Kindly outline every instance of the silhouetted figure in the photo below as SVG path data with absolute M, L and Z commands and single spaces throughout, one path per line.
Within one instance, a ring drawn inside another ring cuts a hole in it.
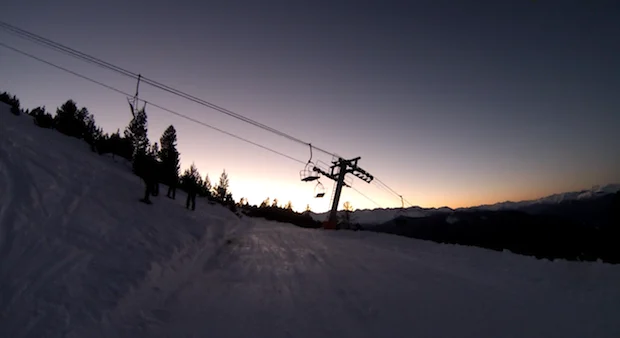
M 142 156 L 137 159 L 137 174 L 144 180 L 145 184 L 145 192 L 144 197 L 141 201 L 148 204 L 152 204 L 149 196 L 157 196 L 159 191 L 158 175 L 159 169 L 157 160 L 149 156 Z
M 197 193 L 198 188 L 196 183 L 192 181 L 189 181 L 187 185 L 187 193 L 186 208 L 190 209 L 190 202 L 191 204 L 191 210 L 195 210 L 195 201 Z
M 187 193 L 186 208 L 190 208 L 191 203 L 191 209 L 195 211 L 195 202 L 196 196 L 200 190 L 200 185 L 202 181 L 199 174 L 197 169 L 193 163 L 190 168 L 191 169 L 186 170 L 181 179 L 181 183 L 183 188 Z
M 159 194 L 159 179 L 158 181 L 159 175 L 158 177 L 157 172 L 155 172 L 155 177 L 153 181 L 151 182 L 152 184 L 152 196 L 158 196 Z
M 176 188 L 178 179 L 176 178 L 170 178 L 168 184 L 168 188 L 167 197 L 173 199 L 177 198 L 176 197 Z
M 145 180 L 145 193 L 144 198 L 140 201 L 142 201 L 148 204 L 152 204 L 151 199 L 150 201 L 150 196 L 156 196 L 155 188 L 156 184 L 151 181 L 151 182 Z

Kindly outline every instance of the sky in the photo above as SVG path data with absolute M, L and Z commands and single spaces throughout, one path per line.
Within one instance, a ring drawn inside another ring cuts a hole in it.
M 461 207 L 534 198 L 620 181 L 620 94 L 620 2 L 568 0 L 556 1 L 513 0 L 499 1 L 269 1 L 74 1 L 4 0 L 0 20 L 42 36 L 183 91 L 247 117 L 346 158 L 361 157 L 359 165 L 413 204 L 425 207 Z M 254 205 L 268 197 L 291 202 L 298 211 L 308 205 L 316 212 L 328 211 L 333 182 L 323 176 L 326 198 L 314 199 L 315 183 L 300 182 L 302 164 L 147 105 L 150 141 L 158 141 L 165 128 L 172 124 L 177 130 L 183 170 L 193 163 L 214 182 L 225 168 L 235 200 L 245 196 Z M 126 98 L 119 94 L 6 49 L 0 47 L 0 90 L 16 94 L 26 109 L 43 105 L 52 112 L 69 98 L 88 108 L 106 132 L 122 131 L 131 119 Z M 205 107 L 143 84 L 140 88 L 140 97 L 273 149 L 306 163 L 310 157 L 309 147 L 265 131 Z M 1 42 L 133 94 L 136 83 L 131 79 L 0 31 Z M 367 183 L 352 177 L 353 189 L 344 189 L 340 204 L 347 200 L 357 209 L 401 206 L 400 198 L 376 182 Z M 329 167 L 331 156 L 315 152 L 312 160 Z

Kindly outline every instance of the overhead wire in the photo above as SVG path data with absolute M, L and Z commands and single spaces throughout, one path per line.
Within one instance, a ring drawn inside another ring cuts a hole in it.
M 361 192 L 357 189 L 353 187 L 350 187 L 351 189 L 355 191 L 362 196 L 379 207 L 380 208 L 382 208 L 382 206 L 378 203 L 366 195 Z
M 115 71 L 129 77 L 136 79 L 140 75 L 127 70 L 94 57 L 58 43 L 43 37 L 11 25 L 0 20 L 0 27 L 8 31 L 13 34 L 21 37 L 36 43 L 56 50 L 65 54 L 79 58 L 87 62 L 100 66 L 100 67 Z
M 398 201 L 398 205 L 401 205 L 402 203 L 400 196 L 395 194 L 389 190 L 384 186 L 374 181 L 373 182 L 375 187 L 381 191 L 383 193 L 387 194 L 390 198 L 390 200 L 396 200 Z
M 372 182 L 373 183 L 374 183 L 377 188 L 388 194 L 397 198 L 399 202 L 400 206 L 400 208 L 405 208 L 410 206 L 413 207 L 414 205 L 407 200 L 400 194 L 393 189 L 388 186 L 383 182 L 375 178 Z
M 383 186 L 400 198 L 402 198 L 404 202 L 408 204 L 410 206 L 415 206 L 411 203 L 405 198 L 397 192 L 382 181 L 379 179 L 375 177 L 374 181 Z
M 155 103 L 144 99 L 138 99 L 140 101 L 182 118 L 220 132 L 237 139 L 261 148 L 299 163 L 305 164 L 305 162 L 283 153 L 237 135 L 213 126 L 201 121 Z M 53 67 L 71 74 L 123 95 L 131 96 L 131 94 L 81 74 L 38 57 L 31 54 L 10 46 L 4 43 L 0 42 L 0 46 L 8 49 Z
M 298 143 L 309 146 L 318 151 L 336 158 L 340 158 L 340 156 L 334 153 L 313 145 L 312 144 L 234 112 L 161 83 L 102 60 L 59 43 L 1 21 L 0 22 L 0 27 L 11 33 L 31 41 L 82 60 L 116 72 L 127 77 L 134 79 L 139 79 L 143 82 L 159 89 L 181 97 L 220 112 L 227 115 Z M 263 146 L 200 121 L 168 109 L 148 101 L 149 104 L 168 112 L 249 143 L 262 148 Z M 47 64 L 75 75 L 107 88 L 121 93 L 128 96 L 132 96 L 95 80 L 86 77 L 64 68 L 43 60 L 32 55 L 3 44 L 3 46 Z M 378 184 L 378 186 L 383 187 L 412 206 L 414 206 L 393 189 L 376 177 L 374 179 Z M 269 148 L 265 149 L 286 157 L 300 163 L 305 164 L 304 162 Z
M 0 20 L 0 28 L 3 28 L 13 34 L 16 34 L 32 41 L 49 47 L 69 55 L 100 66 L 137 80 L 140 75 L 117 66 L 92 56 L 38 35 L 24 30 L 4 22 Z M 141 76 L 141 81 L 159 89 L 184 98 L 245 122 L 293 141 L 305 145 L 312 145 L 300 139 L 239 114 L 217 105 L 184 92 L 151 79 L 147 77 Z M 315 150 L 334 157 L 339 157 L 338 155 L 316 146 L 312 146 Z
M 396 195 L 397 198 L 399 196 L 393 193 L 393 192 L 383 185 L 378 182 L 377 179 L 373 179 L 372 183 L 379 189 L 384 192 L 391 195 Z

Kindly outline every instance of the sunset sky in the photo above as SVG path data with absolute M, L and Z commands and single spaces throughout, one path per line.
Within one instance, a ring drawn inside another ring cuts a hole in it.
M 1 20 L 201 98 L 347 158 L 361 156 L 360 165 L 414 204 L 426 207 L 457 207 L 526 199 L 620 181 L 620 1 L 562 0 L 449 1 L 439 0 L 405 1 L 91 1 L 7 0 L 2 3 Z M 291 202 L 298 209 L 327 210 L 333 182 L 321 179 L 328 191 L 324 199 L 313 199 L 314 183 L 299 182 L 299 173 L 303 165 L 152 107 L 147 106 L 150 141 L 158 141 L 164 129 L 172 123 L 178 131 L 183 170 L 193 162 L 215 182 L 224 168 L 228 172 L 235 200 L 246 196 L 253 205 L 268 197 Z M 0 47 L 0 90 L 17 95 L 26 109 L 44 105 L 52 112 L 69 98 L 93 112 L 97 122 L 108 133 L 125 128 L 131 118 L 126 97 Z M 309 160 L 309 148 L 144 84 L 139 92 L 141 97 L 304 161 Z M 120 89 L 132 93 L 136 84 L 131 79 L 45 48 L 0 30 L 0 41 Z M 383 207 L 400 207 L 400 199 L 377 184 L 354 179 L 354 187 Z M 378 206 L 353 190 L 346 189 L 340 202 L 349 201 L 357 210 Z M 329 163 L 332 157 L 315 153 L 314 159 Z

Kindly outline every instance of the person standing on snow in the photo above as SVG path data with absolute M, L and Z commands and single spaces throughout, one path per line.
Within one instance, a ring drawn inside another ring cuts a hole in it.
M 198 186 L 197 182 L 193 179 L 187 179 L 185 183 L 187 191 L 186 209 L 190 209 L 190 202 L 191 204 L 191 210 L 195 210 L 195 206 L 196 202 L 195 201 L 198 190 Z
M 168 177 L 168 188 L 167 197 L 173 199 L 177 198 L 176 197 L 176 189 L 178 181 L 178 177 L 175 176 L 177 175 L 170 175 L 172 176 Z
M 137 174 L 144 180 L 145 184 L 145 193 L 144 198 L 139 201 L 143 202 L 147 204 L 152 204 L 152 201 L 150 200 L 150 196 L 157 196 L 159 188 L 158 179 L 158 167 L 159 163 L 153 158 L 149 156 L 142 156 L 136 160 L 140 162 L 138 162 L 138 170 Z

